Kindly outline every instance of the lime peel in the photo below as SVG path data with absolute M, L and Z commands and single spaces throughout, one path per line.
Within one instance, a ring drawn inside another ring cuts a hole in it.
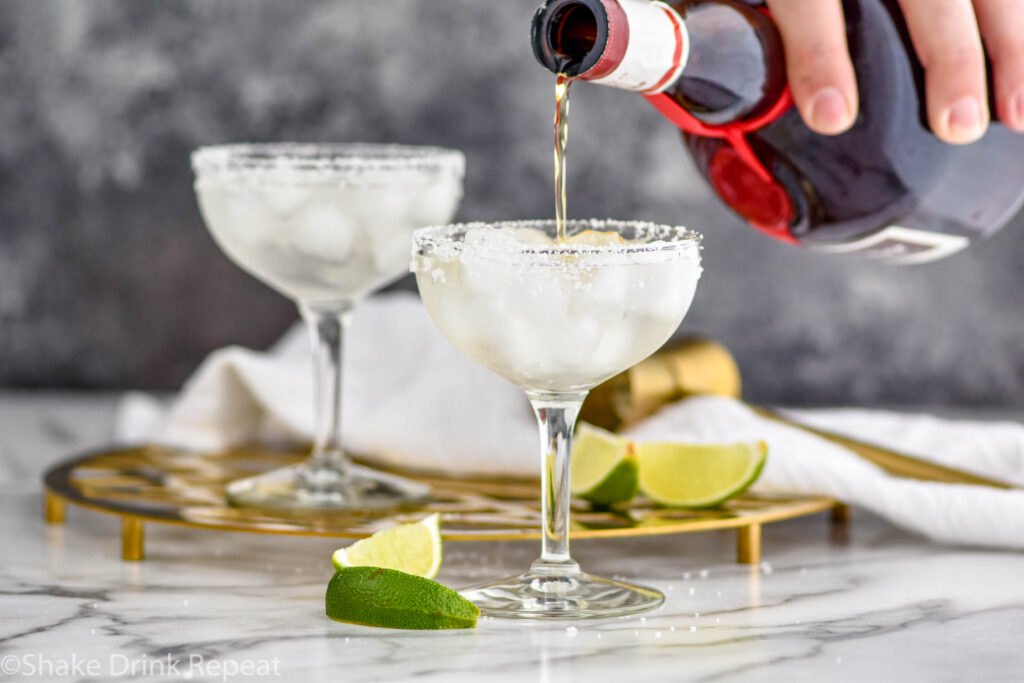
M 335 573 L 326 590 L 325 609 L 328 617 L 337 621 L 367 626 L 403 629 L 450 629 L 475 627 L 480 613 L 478 607 L 455 591 L 435 581 L 392 569 L 364 566 L 344 568 Z
M 577 429 L 570 467 L 570 489 L 572 494 L 597 505 L 609 505 L 630 500 L 635 496 L 638 490 L 638 464 L 635 454 L 635 444 L 630 440 L 582 422 Z

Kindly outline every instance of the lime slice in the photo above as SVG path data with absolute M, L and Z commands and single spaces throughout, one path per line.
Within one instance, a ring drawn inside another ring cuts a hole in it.
M 565 243 L 578 245 L 597 246 L 603 246 L 620 245 L 626 242 L 618 232 L 614 231 L 585 230 L 567 238 Z
M 573 444 L 570 468 L 570 489 L 572 494 L 595 504 L 604 505 L 628 501 L 636 495 L 638 487 L 637 459 L 634 454 L 634 444 L 629 440 L 586 423 L 580 423 Z
M 416 523 L 405 524 L 380 531 L 347 547 L 336 550 L 332 557 L 334 567 L 339 570 L 348 567 L 367 566 L 391 569 L 426 578 L 434 578 L 438 574 L 442 559 L 442 546 L 439 525 L 439 515 L 435 513 Z
M 725 445 L 695 445 L 676 443 L 646 443 L 637 445 L 636 454 L 639 465 L 639 489 L 653 501 L 667 506 L 700 508 L 718 505 L 749 487 L 759 476 L 767 457 L 767 446 L 764 441 Z
M 359 566 L 340 569 L 328 584 L 325 599 L 327 616 L 334 620 L 369 626 L 405 629 L 438 629 L 471 628 L 476 626 L 479 610 L 475 605 L 450 588 L 428 579 L 392 569 Z

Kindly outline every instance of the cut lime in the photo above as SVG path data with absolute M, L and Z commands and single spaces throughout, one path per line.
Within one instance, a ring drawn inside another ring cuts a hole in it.
M 327 587 L 325 599 L 327 616 L 334 620 L 369 626 L 404 629 L 438 629 L 471 628 L 476 626 L 479 610 L 475 605 L 453 590 L 431 580 L 392 569 L 360 566 L 341 569 L 333 577 Z
M 334 567 L 339 570 L 347 567 L 368 566 L 392 569 L 430 579 L 437 576 L 442 562 L 442 546 L 439 525 L 439 515 L 435 513 L 418 522 L 401 525 L 380 531 L 347 547 L 336 550 L 332 557 Z
M 636 454 L 639 465 L 639 487 L 641 492 L 653 501 L 667 506 L 700 508 L 715 506 L 746 489 L 757 479 L 766 461 L 767 445 L 762 441 L 724 445 L 695 445 L 676 443 L 646 443 L 637 445 Z
M 628 501 L 636 495 L 638 488 L 637 460 L 634 454 L 634 444 L 629 440 L 586 423 L 580 423 L 573 444 L 570 471 L 570 489 L 572 494 L 595 504 L 604 505 Z

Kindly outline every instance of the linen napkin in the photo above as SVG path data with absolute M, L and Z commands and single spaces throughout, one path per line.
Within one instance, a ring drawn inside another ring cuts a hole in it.
M 435 328 L 415 294 L 395 293 L 372 298 L 358 306 L 344 342 L 342 421 L 346 448 L 393 466 L 458 473 L 536 475 L 539 471 L 537 427 L 522 390 L 462 355 Z M 763 439 L 769 443 L 769 460 L 754 490 L 765 492 L 822 494 L 874 511 L 901 526 L 941 542 L 1024 549 L 1024 491 L 923 482 L 895 477 L 846 449 L 806 432 L 762 418 L 739 401 L 722 397 L 698 397 L 671 405 L 628 432 L 633 439 L 720 442 Z M 126 395 L 119 412 L 118 436 L 125 441 L 151 441 L 208 452 L 260 438 L 310 438 L 312 434 L 312 363 L 304 330 L 297 326 L 267 353 L 232 347 L 212 352 L 169 405 L 143 394 Z M 790 411 L 798 421 L 1024 487 L 1024 425 L 942 420 L 933 417 L 855 409 Z

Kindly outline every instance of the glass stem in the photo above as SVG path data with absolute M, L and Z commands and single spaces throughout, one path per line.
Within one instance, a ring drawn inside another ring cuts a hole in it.
M 570 558 L 569 547 L 570 482 L 570 458 L 572 435 L 580 409 L 587 392 L 564 393 L 544 392 L 527 392 L 540 427 L 542 468 L 542 502 L 543 536 L 541 557 L 532 565 L 535 572 L 553 575 L 566 575 L 578 573 L 580 567 Z
M 341 398 L 342 344 L 344 328 L 350 317 L 353 304 L 347 302 L 328 306 L 299 305 L 299 309 L 310 333 L 314 363 L 314 383 L 315 435 L 313 451 L 307 463 L 313 470 L 329 469 L 343 474 L 348 468 L 348 462 L 341 444 Z

